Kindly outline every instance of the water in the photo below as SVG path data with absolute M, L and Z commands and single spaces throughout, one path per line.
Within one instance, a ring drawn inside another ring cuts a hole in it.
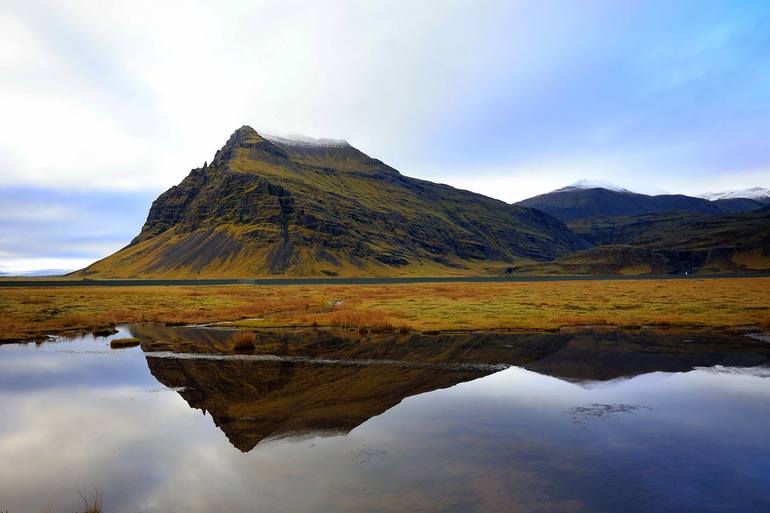
M 744 337 L 697 334 L 569 334 L 425 336 L 273 335 L 259 339 L 257 355 L 223 355 L 231 333 L 224 331 L 136 326 L 110 338 L 137 335 L 144 347 L 111 351 L 107 338 L 84 337 L 41 344 L 0 346 L 0 510 L 74 512 L 82 503 L 77 491 L 102 491 L 106 512 L 317 512 L 490 511 L 495 512 L 638 511 L 749 512 L 770 510 L 770 344 Z

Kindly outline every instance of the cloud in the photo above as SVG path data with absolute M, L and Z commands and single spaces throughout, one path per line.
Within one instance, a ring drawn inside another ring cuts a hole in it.
M 14 29 L 5 36 L 18 43 L 4 55 L 3 68 L 10 72 L 2 82 L 0 133 L 3 154 L 18 164 L 2 170 L 0 182 L 133 189 L 169 186 L 212 155 L 234 129 L 245 123 L 270 131 L 346 138 L 371 152 L 390 152 L 416 138 L 420 130 L 461 95 L 490 62 L 495 41 L 493 35 L 503 30 L 507 2 L 492 2 L 485 8 L 469 8 L 468 2 L 445 2 L 441 8 L 408 2 L 234 2 L 223 10 L 206 3 L 177 2 L 151 3 L 104 3 L 12 2 L 0 25 Z
M 756 135 L 770 128 L 768 8 L 755 1 L 740 9 L 728 2 L 684 3 L 549 2 L 447 1 L 439 6 L 404 1 L 374 2 L 306 2 L 294 1 L 228 2 L 226 9 L 203 2 L 93 2 L 11 1 L 1 15 L 0 93 L 0 183 L 138 190 L 167 188 L 212 155 L 234 129 L 245 122 L 265 131 L 342 138 L 411 174 L 421 176 L 428 167 L 450 163 L 448 174 L 464 169 L 529 165 L 554 158 L 603 161 L 616 162 L 618 152 L 659 154 L 678 145 L 669 162 L 713 174 L 759 167 L 770 159 Z M 647 159 L 648 172 L 655 173 L 656 159 Z M 699 154 L 713 168 L 699 169 Z
M 770 149 L 765 140 L 770 127 L 770 5 L 762 1 L 647 2 L 498 1 L 449 0 L 439 3 L 405 1 L 233 1 L 221 6 L 201 1 L 101 1 L 9 0 L 0 15 L 0 187 L 139 195 L 136 205 L 121 203 L 100 210 L 95 222 L 68 226 L 82 234 L 111 241 L 99 249 L 80 240 L 78 258 L 116 247 L 141 227 L 137 208 L 212 157 L 234 129 L 246 123 L 261 131 L 343 139 L 409 175 L 454 184 L 509 200 L 546 191 L 583 178 L 603 179 L 636 189 L 699 192 L 719 187 L 770 186 Z M 36 224 L 37 245 L 24 233 L 33 216 L 66 218 L 73 205 L 53 195 L 48 203 L 19 219 L 21 209 L 7 197 L 1 207 L 0 250 L 22 257 L 62 257 L 56 252 L 70 243 Z M 132 229 L 110 227 L 126 219 L 136 223 Z
M 19 273 L 41 269 L 78 269 L 126 245 L 139 231 L 144 221 L 154 194 L 150 192 L 113 191 L 105 192 L 61 190 L 47 188 L 18 187 L 0 187 L 0 272 Z

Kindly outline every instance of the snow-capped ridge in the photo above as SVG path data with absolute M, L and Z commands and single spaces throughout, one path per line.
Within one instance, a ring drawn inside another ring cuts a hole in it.
M 350 145 L 346 140 L 342 139 L 315 138 L 297 134 L 282 135 L 268 134 L 263 134 L 263 137 L 273 143 L 294 146 L 334 147 L 349 147 Z
M 563 188 L 558 189 L 552 192 L 564 192 L 579 189 L 596 189 L 598 188 L 605 189 L 617 192 L 629 193 L 629 190 L 607 181 L 597 180 L 582 179 Z
M 758 200 L 770 201 L 770 189 L 762 187 L 753 187 L 745 189 L 732 191 L 710 192 L 700 195 L 700 197 L 711 201 L 726 199 L 731 199 L 744 198 Z

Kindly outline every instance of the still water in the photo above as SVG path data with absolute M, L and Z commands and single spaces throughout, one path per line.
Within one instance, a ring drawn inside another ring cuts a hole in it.
M 72 512 L 82 505 L 78 491 L 101 491 L 106 513 L 167 512 L 402 512 L 406 511 L 509 512 L 770 512 L 770 344 L 745 337 L 681 333 L 417 336 L 299 334 L 262 336 L 256 351 L 237 355 L 226 349 L 231 331 L 146 326 L 122 327 L 119 334 L 106 338 L 87 336 L 38 344 L 0 346 L 0 509 L 11 513 Z M 142 348 L 110 350 L 109 339 L 133 335 L 142 339 Z

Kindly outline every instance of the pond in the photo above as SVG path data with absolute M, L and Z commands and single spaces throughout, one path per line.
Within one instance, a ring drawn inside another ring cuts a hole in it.
M 76 511 L 82 504 L 79 493 L 102 493 L 106 513 L 167 512 L 402 512 L 406 511 L 507 512 L 749 512 L 770 510 L 770 343 L 745 336 L 679 332 L 476 333 L 433 335 L 301 332 L 259 334 L 255 350 L 235 354 L 229 347 L 233 331 L 140 325 L 124 327 L 111 337 L 56 338 L 42 344 L 0 345 L 0 509 L 12 513 Z M 109 340 L 130 336 L 141 339 L 141 347 L 111 350 Z

